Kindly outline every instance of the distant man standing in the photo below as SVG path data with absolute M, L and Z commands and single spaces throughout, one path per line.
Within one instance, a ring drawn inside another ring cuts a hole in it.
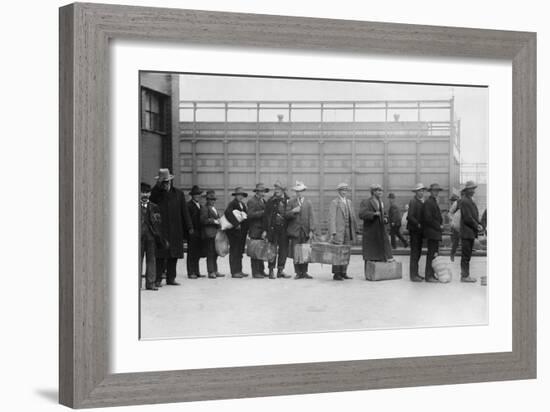
M 156 264 L 156 280 L 155 284 L 158 288 L 161 284 L 163 271 L 166 270 L 166 285 L 180 285 L 176 280 L 176 270 L 177 260 L 184 257 L 183 243 L 185 238 L 194 234 L 194 231 L 183 192 L 172 185 L 173 175 L 171 175 L 168 169 L 164 168 L 159 170 L 158 176 L 156 176 L 157 182 L 155 186 L 152 190 L 150 200 L 158 206 L 161 214 L 161 233 L 164 239 L 168 241 L 169 245 L 168 249 L 157 249 Z
M 329 209 L 329 232 L 332 243 L 350 245 L 356 238 L 358 227 L 356 218 L 352 202 L 347 198 L 351 190 L 347 183 L 340 183 L 337 187 L 337 197 L 332 200 Z M 333 279 L 339 281 L 346 279 L 353 279 L 347 273 L 347 265 L 332 265 Z
M 383 188 L 378 184 L 374 184 L 370 186 L 371 197 L 362 201 L 360 205 L 359 218 L 363 220 L 363 245 L 362 243 L 363 259 L 366 261 L 387 261 L 393 259 L 390 243 L 386 232 L 385 225 L 387 219 L 385 215 L 385 210 L 382 198 Z
M 407 228 L 409 232 L 410 240 L 410 266 L 409 270 L 410 274 L 410 280 L 416 282 L 420 282 L 425 279 L 419 275 L 418 263 L 420 259 L 422 251 L 423 236 L 422 219 L 422 213 L 424 197 L 426 189 L 422 183 L 418 183 L 412 191 L 415 193 L 414 198 L 410 201 L 407 216 Z
M 403 247 L 408 248 L 408 243 L 401 233 L 402 217 L 399 207 L 395 203 L 395 193 L 389 193 L 388 197 L 390 205 L 388 211 L 388 218 L 390 229 L 391 246 L 394 250 L 397 246 L 396 241 L 396 237 L 400 240 L 403 245 Z
M 248 228 L 248 224 L 247 220 L 239 221 L 233 212 L 236 211 L 247 213 L 247 208 L 243 201 L 244 198 L 248 196 L 242 187 L 237 187 L 232 195 L 235 198 L 230 202 L 225 210 L 224 215 L 233 227 L 226 230 L 229 242 L 229 261 L 232 278 L 241 278 L 249 275 L 243 272 L 242 271 L 242 257 L 244 250 Z
M 269 189 L 262 183 L 258 183 L 254 189 L 255 195 L 249 199 L 247 203 L 248 213 L 248 234 L 251 239 L 263 239 L 266 235 L 266 229 L 264 225 L 265 222 L 264 217 L 266 205 L 265 194 L 269 192 Z M 257 278 L 262 278 L 266 277 L 264 261 L 255 258 L 251 258 L 251 265 L 252 277 Z
M 289 211 L 287 212 L 288 222 L 287 232 L 290 239 L 290 247 L 289 256 L 294 258 L 294 246 L 307 243 L 312 238 L 314 233 L 317 233 L 317 229 L 312 205 L 310 200 L 304 197 L 304 193 L 307 189 L 306 185 L 300 181 L 296 181 L 295 185 L 292 189 L 295 193 L 295 197 L 291 199 L 288 204 Z M 294 263 L 295 275 L 295 279 L 313 279 L 308 273 L 308 263 Z
M 473 196 L 477 187 L 477 185 L 472 181 L 468 181 L 462 191 L 464 195 L 460 203 L 461 217 L 461 230 L 460 230 L 462 246 L 461 263 L 461 282 L 468 282 L 472 283 L 477 281 L 477 279 L 470 277 L 470 263 L 474 241 L 477 237 L 479 233 L 483 232 L 484 228 L 479 220 L 479 212 L 477 206 L 473 200 Z
M 189 193 L 191 199 L 188 203 L 188 208 L 194 233 L 189 235 L 188 242 L 187 273 L 189 279 L 196 279 L 204 276 L 199 273 L 199 263 L 202 252 L 201 229 L 201 223 L 200 219 L 202 206 L 199 201 L 202 193 L 198 185 L 194 185 Z
M 428 190 L 430 195 L 424 203 L 422 217 L 423 234 L 427 241 L 427 251 L 425 273 L 425 282 L 438 282 L 438 279 L 435 277 L 432 262 L 435 257 L 439 252 L 439 245 L 442 239 L 443 222 L 441 212 L 439 205 L 439 195 L 442 189 L 440 188 L 439 184 L 435 183 L 430 185 Z
M 277 265 L 277 278 L 291 278 L 284 271 L 286 260 L 288 256 L 289 239 L 287 233 L 287 227 L 286 214 L 288 210 L 288 198 L 285 194 L 285 188 L 280 181 L 276 181 L 274 185 L 274 195 L 267 201 L 264 218 L 264 223 L 267 233 L 267 240 L 271 243 L 277 246 L 278 250 L 277 256 L 273 260 L 268 263 L 270 279 L 275 279 L 274 269 Z
M 157 205 L 149 201 L 151 193 L 151 188 L 149 184 L 145 183 L 140 183 L 140 230 L 141 234 L 140 239 L 140 286 L 141 284 L 142 266 L 144 256 L 146 263 L 146 280 L 145 285 L 147 290 L 159 290 L 155 285 L 156 277 L 156 237 L 159 237 L 160 231 L 159 227 L 161 219 L 159 210 Z
M 201 229 L 201 236 L 205 245 L 207 265 L 208 278 L 214 279 L 218 277 L 222 277 L 226 275 L 218 273 L 217 257 L 218 257 L 215 247 L 215 238 L 220 226 L 220 220 L 221 216 L 215 206 L 216 196 L 214 190 L 209 190 L 206 194 L 206 205 L 202 207 L 200 211 Z

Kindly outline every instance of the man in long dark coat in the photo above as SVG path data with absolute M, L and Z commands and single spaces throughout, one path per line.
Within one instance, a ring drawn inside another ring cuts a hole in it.
M 203 246 L 201 238 L 201 210 L 204 206 L 201 205 L 199 201 L 202 192 L 198 186 L 194 185 L 189 193 L 191 200 L 187 203 L 193 229 L 193 234 L 190 234 L 188 238 L 187 274 L 189 279 L 195 279 L 205 276 L 200 274 L 199 269 L 199 263 L 201 255 L 203 252 Z
M 156 277 L 156 248 L 157 241 L 160 241 L 160 224 L 161 220 L 160 213 L 158 206 L 150 202 L 151 188 L 149 184 L 141 182 L 140 187 L 140 268 L 139 273 L 141 286 L 141 279 L 143 260 L 145 256 L 146 264 L 145 268 L 146 272 L 146 280 L 145 285 L 147 290 L 159 290 L 155 285 Z
M 278 180 L 274 185 L 274 195 L 267 201 L 264 219 L 264 223 L 267 233 L 267 240 L 278 247 L 277 257 L 268 263 L 270 279 L 275 279 L 274 269 L 277 265 L 277 278 L 291 278 L 284 271 L 286 260 L 288 256 L 289 240 L 287 233 L 287 226 L 286 215 L 288 208 L 288 198 L 285 193 L 285 188 Z
M 161 285 L 163 271 L 166 270 L 166 281 L 167 285 L 180 285 L 176 280 L 176 270 L 177 260 L 184 257 L 183 243 L 188 234 L 194 234 L 189 213 L 183 192 L 172 185 L 172 181 L 174 176 L 170 174 L 168 169 L 160 169 L 156 184 L 152 191 L 150 200 L 158 206 L 161 216 L 161 229 L 163 238 L 169 242 L 169 247 L 166 249 L 158 249 L 156 259 L 156 280 L 155 284 L 157 287 Z
M 390 204 L 388 211 L 388 221 L 390 228 L 390 238 L 392 249 L 397 247 L 396 241 L 396 237 L 400 240 L 405 248 L 408 248 L 408 243 L 401 233 L 402 217 L 399 207 L 395 203 L 395 193 L 389 193 L 388 197 Z
M 461 226 L 460 231 L 462 248 L 461 259 L 461 282 L 476 282 L 477 279 L 470 277 L 470 263 L 474 241 L 474 240 L 484 229 L 479 219 L 479 212 L 477 206 L 472 198 L 477 187 L 473 181 L 468 181 L 462 191 L 464 195 L 460 203 L 461 217 Z
M 384 204 L 381 198 L 383 191 L 382 187 L 378 184 L 373 184 L 370 189 L 371 193 L 371 197 L 362 201 L 360 205 L 359 214 L 359 218 L 363 220 L 363 238 L 362 245 L 363 259 L 366 261 L 387 261 L 393 259 L 391 248 L 385 226 L 386 221 Z
M 255 195 L 249 199 L 247 203 L 248 213 L 248 234 L 251 239 L 262 239 L 266 234 L 264 223 L 264 217 L 266 202 L 264 198 L 265 194 L 269 192 L 269 189 L 262 183 L 258 183 L 254 189 Z M 264 261 L 255 258 L 251 258 L 251 266 L 252 276 L 255 278 L 262 278 L 266 277 Z
M 200 211 L 201 229 L 201 237 L 204 243 L 206 254 L 208 278 L 213 279 L 226 276 L 218 272 L 217 258 L 218 256 L 215 247 L 215 238 L 220 227 L 220 220 L 221 216 L 215 206 L 216 196 L 214 190 L 209 190 L 206 194 L 206 205 L 202 207 Z
M 432 261 L 439 252 L 439 245 L 442 239 L 443 222 L 440 208 L 439 207 L 438 200 L 439 194 L 442 190 L 438 184 L 434 183 L 429 187 L 430 196 L 424 203 L 422 214 L 422 219 L 423 233 L 424 237 L 427 241 L 427 251 L 425 273 L 425 282 L 438 282 L 437 278 L 434 275 L 434 271 L 432 267 Z
M 414 198 L 409 202 L 409 206 L 407 214 L 407 227 L 410 239 L 410 265 L 409 270 L 410 276 L 410 280 L 416 282 L 420 282 L 425 279 L 419 275 L 419 269 L 418 264 L 421 256 L 423 239 L 422 216 L 423 202 L 426 189 L 422 183 L 418 183 L 416 187 L 412 190 L 415 194 Z
M 237 187 L 232 195 L 234 198 L 228 205 L 225 210 L 224 215 L 233 227 L 226 230 L 229 242 L 229 261 L 232 278 L 242 278 L 249 275 L 242 271 L 242 257 L 244 250 L 248 228 L 248 224 L 246 219 L 241 221 L 238 220 L 234 213 L 236 211 L 247 214 L 247 208 L 243 201 L 244 198 L 248 196 L 242 187 Z

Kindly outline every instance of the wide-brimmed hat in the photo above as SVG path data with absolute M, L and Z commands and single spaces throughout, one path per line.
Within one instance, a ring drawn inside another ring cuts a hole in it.
M 296 183 L 294 187 L 292 187 L 292 190 L 298 192 L 300 192 L 306 190 L 307 188 L 304 183 L 300 181 L 296 181 Z
M 474 181 L 467 181 L 463 189 L 461 190 L 464 191 L 470 189 L 476 189 L 477 187 L 477 186 Z
M 395 199 L 396 197 L 394 193 L 389 193 L 388 196 L 389 199 Z
M 370 191 L 372 192 L 376 190 L 383 190 L 381 185 L 377 183 L 374 183 L 370 185 Z
M 214 190 L 208 190 L 206 193 L 206 200 L 217 200 L 217 198 Z
M 273 184 L 274 188 L 278 188 L 282 190 L 286 190 L 286 186 L 280 181 L 278 180 Z
M 157 176 L 154 178 L 160 182 L 167 181 L 174 179 L 174 175 L 170 174 L 169 169 L 165 168 L 160 168 Z
M 203 193 L 202 189 L 201 191 L 198 185 L 194 185 L 189 193 L 189 195 L 199 195 Z
M 421 183 L 417 183 L 416 187 L 411 190 L 414 192 L 416 192 L 420 190 L 426 190 L 427 188 Z
M 245 197 L 249 196 L 247 195 L 249 194 L 245 192 L 243 187 L 237 187 L 233 193 L 232 192 L 232 196 L 241 195 Z
M 265 193 L 269 192 L 270 189 L 265 187 L 264 183 L 257 183 L 255 189 L 252 191 L 257 192 L 263 192 Z
M 432 183 L 429 188 L 428 191 L 441 191 L 443 190 L 438 183 Z
M 345 190 L 350 191 L 351 189 L 348 183 L 343 182 L 338 184 L 336 190 Z

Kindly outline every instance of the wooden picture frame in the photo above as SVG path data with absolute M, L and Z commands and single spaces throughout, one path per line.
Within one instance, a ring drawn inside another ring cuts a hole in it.
M 536 378 L 536 33 L 335 20 L 279 16 L 76 3 L 60 8 L 60 292 L 59 397 L 62 404 L 75 408 L 267 396 Z M 108 132 L 109 40 L 118 38 L 184 42 L 200 45 L 232 45 L 278 49 L 418 55 L 425 56 L 502 59 L 513 64 L 513 223 L 512 348 L 511 352 L 295 364 L 116 374 L 109 374 L 108 315 L 108 242 L 106 231 L 109 220 L 105 213 L 109 156 Z

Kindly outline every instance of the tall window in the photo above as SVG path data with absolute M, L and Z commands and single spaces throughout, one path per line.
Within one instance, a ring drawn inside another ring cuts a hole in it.
M 163 96 L 160 94 L 148 89 L 142 88 L 141 94 L 142 98 L 142 128 L 150 131 L 163 133 L 166 131 L 164 101 Z

